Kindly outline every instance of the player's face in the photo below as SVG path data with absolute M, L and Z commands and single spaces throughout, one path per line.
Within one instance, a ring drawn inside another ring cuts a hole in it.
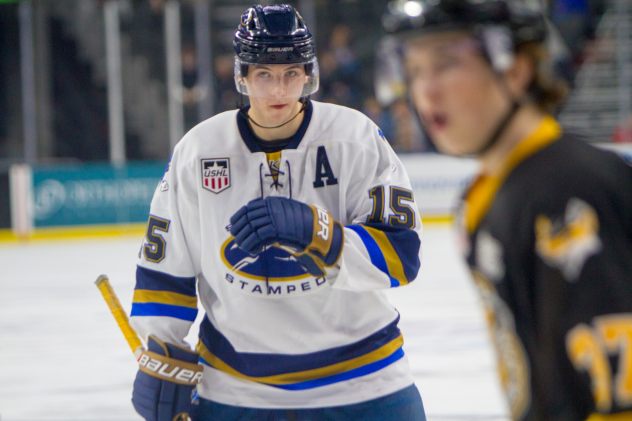
M 250 66 L 246 80 L 247 87 L 252 110 L 269 124 L 274 125 L 282 124 L 295 116 L 297 107 L 300 107 L 299 100 L 302 95 L 304 85 L 308 80 L 305 70 L 304 65 L 298 64 L 294 65 L 262 65 Z
M 455 155 L 465 155 L 472 154 L 480 150 L 490 137 L 508 107 L 508 100 L 501 90 L 495 75 L 481 53 L 480 47 L 477 42 L 464 33 L 448 33 L 430 34 L 410 41 L 406 44 L 405 62 L 411 97 L 429 135 L 440 151 Z

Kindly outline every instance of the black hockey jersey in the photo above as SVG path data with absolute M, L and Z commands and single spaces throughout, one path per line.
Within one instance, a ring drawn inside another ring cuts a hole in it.
M 553 117 L 546 117 L 540 127 L 510 153 L 498 174 L 478 176 L 465 194 L 459 218 L 465 254 L 483 301 L 497 355 L 501 383 L 508 399 L 512 418 L 516 420 L 576 421 L 583 420 L 632 420 L 632 169 L 613 153 L 597 149 L 569 135 L 563 134 Z

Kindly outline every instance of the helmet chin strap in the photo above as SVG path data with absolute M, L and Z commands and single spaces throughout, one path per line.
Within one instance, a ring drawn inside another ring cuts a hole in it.
M 494 146 L 495 146 L 511 121 L 523 104 L 523 100 L 513 98 L 506 83 L 500 74 L 498 74 L 499 82 L 503 89 L 506 93 L 511 102 L 510 108 L 500 120 L 493 133 L 478 151 L 475 152 L 474 155 L 481 155 L 489 151 Z
M 309 100 L 309 95 L 305 97 L 305 99 L 302 104 L 301 108 L 296 115 L 284 123 L 277 126 L 273 126 L 269 127 L 267 126 L 263 126 L 259 124 L 250 117 L 243 103 L 243 96 L 240 92 L 240 101 L 237 105 L 240 112 L 243 117 L 251 122 L 258 127 L 265 129 L 274 129 L 282 127 L 286 125 L 295 119 L 307 108 Z
M 496 145 L 502 134 L 521 106 L 521 102 L 512 99 L 512 104 L 510 108 L 503 117 L 498 124 L 496 129 L 487 141 L 474 155 L 481 155 L 489 151 L 492 147 Z

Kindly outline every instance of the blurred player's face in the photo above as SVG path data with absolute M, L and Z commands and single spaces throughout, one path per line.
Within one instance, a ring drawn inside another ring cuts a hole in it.
M 252 116 L 259 119 L 264 125 L 275 126 L 284 123 L 293 118 L 300 109 L 301 105 L 298 101 L 302 95 L 303 89 L 308 80 L 303 64 L 297 65 L 262 65 L 250 66 L 245 82 L 248 90 Z
M 405 64 L 410 86 L 411 97 L 428 133 L 439 150 L 454 155 L 466 155 L 476 153 L 485 145 L 509 107 L 509 100 L 500 87 L 496 76 L 482 55 L 478 43 L 464 33 L 453 32 L 426 35 L 408 42 L 405 51 Z

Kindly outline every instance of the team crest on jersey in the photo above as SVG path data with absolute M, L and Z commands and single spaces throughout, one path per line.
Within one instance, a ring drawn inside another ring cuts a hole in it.
M 289 297 L 312 292 L 325 287 L 326 282 L 325 278 L 315 278 L 309 274 L 297 260 L 289 253 L 277 247 L 270 247 L 255 257 L 250 255 L 235 245 L 232 236 L 222 244 L 221 256 L 227 270 L 224 278 L 232 287 L 248 295 L 266 297 Z
M 535 225 L 536 245 L 536 252 L 547 264 L 560 270 L 567 281 L 572 282 L 577 281 L 585 263 L 590 257 L 599 253 L 603 246 L 599 236 L 599 221 L 596 211 L 586 202 L 577 198 L 571 198 L 567 205 L 563 219 L 553 221 L 544 215 L 539 215 L 536 219 Z
M 202 177 L 202 187 L 205 189 L 217 194 L 227 189 L 231 186 L 230 163 L 229 158 L 219 158 L 217 159 L 204 159 L 201 161 Z

